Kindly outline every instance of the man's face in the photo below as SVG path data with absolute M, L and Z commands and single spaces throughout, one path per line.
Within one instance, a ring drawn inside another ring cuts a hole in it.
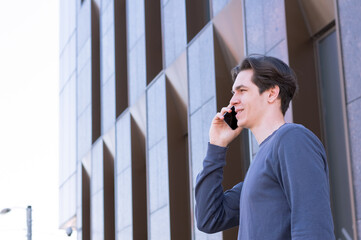
M 237 125 L 244 128 L 250 128 L 250 129 L 258 124 L 262 118 L 262 115 L 267 106 L 267 90 L 261 94 L 259 92 L 259 88 L 252 82 L 253 70 L 242 70 L 238 75 L 234 83 L 232 88 L 233 96 L 230 101 L 231 105 L 235 106 L 235 110 L 237 113 L 236 117 L 238 121 Z

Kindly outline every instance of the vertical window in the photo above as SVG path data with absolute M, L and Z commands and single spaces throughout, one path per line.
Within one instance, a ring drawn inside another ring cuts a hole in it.
M 186 5 L 187 27 L 187 42 L 190 42 L 206 24 L 210 19 L 210 11 L 209 0 L 186 0 Z
M 140 240 L 147 239 L 148 226 L 147 205 L 147 184 L 146 169 L 145 136 L 133 116 L 131 118 L 131 144 L 132 166 L 131 165 L 132 173 L 132 200 L 133 210 L 132 214 L 133 218 L 133 240 Z
M 101 89 L 100 82 L 100 31 L 99 27 L 100 23 L 99 14 L 99 7 L 96 2 L 92 0 L 91 3 L 91 40 L 92 44 L 91 48 L 92 54 L 91 53 L 92 59 L 92 71 L 91 69 L 92 79 L 92 144 L 101 136 L 101 110 L 100 93 Z
M 114 1 L 114 20 L 115 42 L 115 70 L 116 92 L 116 118 L 128 107 L 128 94 L 127 71 L 127 48 L 126 14 L 126 1 L 124 0 Z
M 334 30 L 316 42 L 318 61 L 318 66 L 320 90 L 320 95 L 322 111 L 322 124 L 323 136 L 328 159 L 330 176 L 331 192 L 331 198 L 333 209 L 336 239 L 343 238 L 349 239 L 353 238 L 353 214 L 350 196 L 350 188 L 347 155 L 348 148 L 345 134 L 347 130 L 346 125 L 344 121 L 346 113 L 343 94 L 340 76 L 338 59 L 336 31 Z
M 146 43 L 146 70 L 147 84 L 149 84 L 158 74 L 162 69 L 162 44 L 161 21 L 161 9 L 160 0 L 155 0 L 151 1 L 149 0 L 145 0 L 145 21 Z

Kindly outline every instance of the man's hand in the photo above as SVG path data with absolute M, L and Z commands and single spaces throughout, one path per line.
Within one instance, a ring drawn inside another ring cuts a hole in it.
M 212 121 L 211 127 L 209 132 L 210 142 L 211 144 L 216 145 L 223 147 L 227 147 L 229 143 L 241 133 L 242 129 L 243 128 L 239 127 L 234 130 L 231 129 L 224 120 L 224 119 L 223 115 L 227 112 L 231 113 L 231 105 L 228 106 L 223 108 L 222 107 L 221 111 L 216 114 Z

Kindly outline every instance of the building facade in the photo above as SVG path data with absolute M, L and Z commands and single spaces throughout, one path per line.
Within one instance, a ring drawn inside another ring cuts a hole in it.
M 194 215 L 194 190 L 196 175 L 201 169 L 207 146 L 210 123 L 215 113 L 228 104 L 232 83 L 230 71 L 244 56 L 255 53 L 278 57 L 290 65 L 298 75 L 300 90 L 286 116 L 287 121 L 301 123 L 313 131 L 325 145 L 329 160 L 332 210 L 334 218 L 336 239 L 361 239 L 361 121 L 361 37 L 361 2 L 357 0 L 196 0 L 74 0 L 60 0 L 60 179 L 59 183 L 60 209 L 59 228 L 73 227 L 79 240 L 148 239 L 236 239 L 237 228 L 214 234 L 206 234 L 197 230 Z M 246 130 L 231 144 L 227 157 L 223 185 L 226 190 L 243 179 L 258 147 L 251 133 Z

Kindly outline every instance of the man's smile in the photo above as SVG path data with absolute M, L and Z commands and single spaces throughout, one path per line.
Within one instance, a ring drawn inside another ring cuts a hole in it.
M 240 114 L 245 110 L 241 108 L 236 108 L 235 110 L 236 114 L 237 112 L 236 117 L 238 116 L 239 118 Z

